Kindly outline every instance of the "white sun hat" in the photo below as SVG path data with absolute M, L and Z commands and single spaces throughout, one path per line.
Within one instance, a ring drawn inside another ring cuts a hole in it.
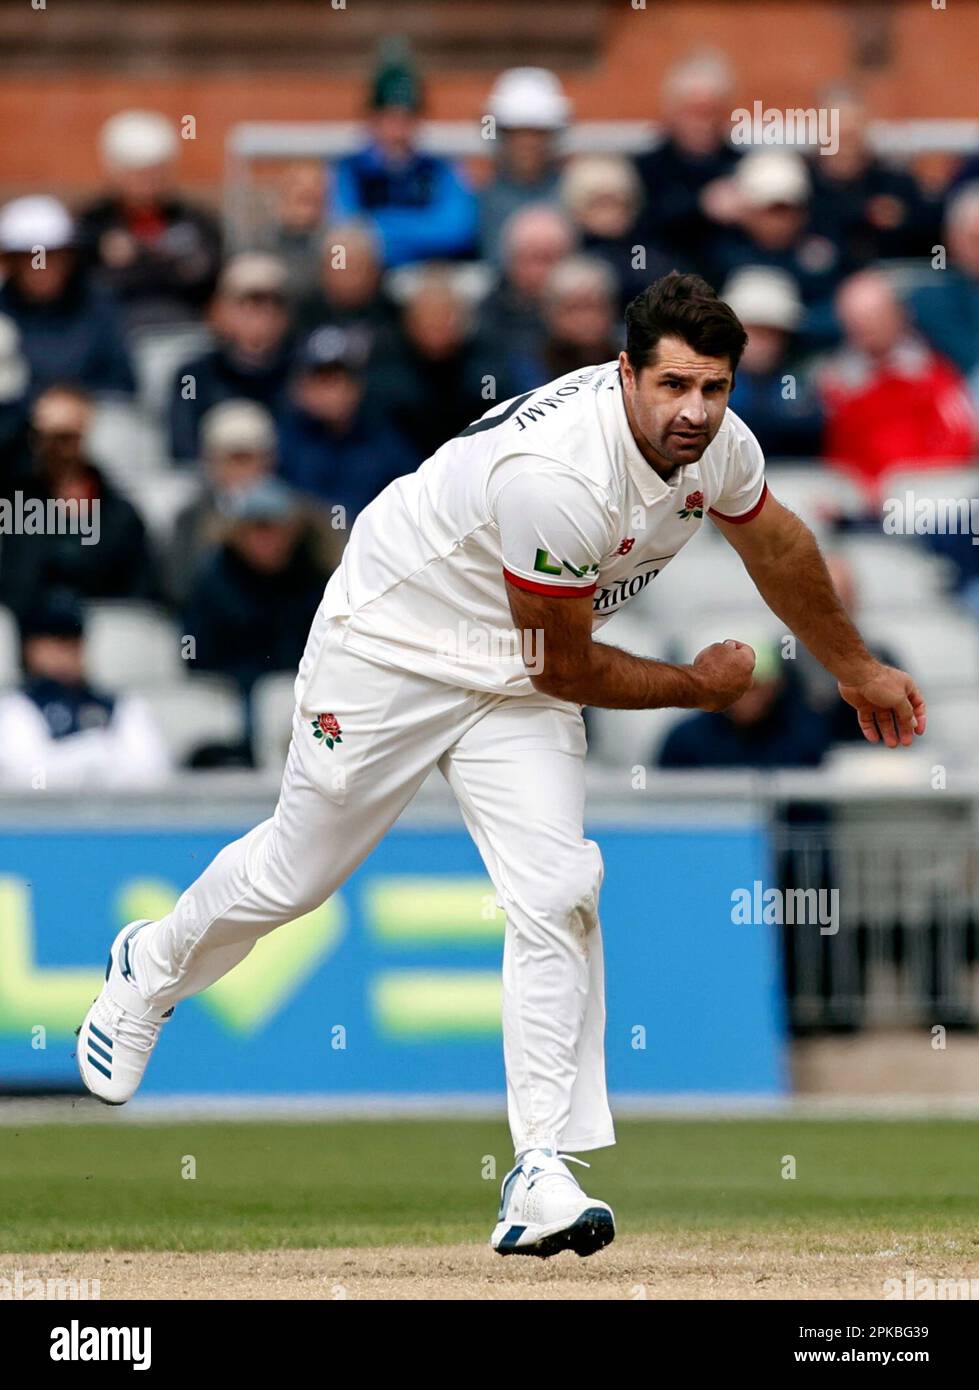
M 0 209 L 0 252 L 31 252 L 38 246 L 47 250 L 59 250 L 72 245 L 74 238 L 74 223 L 66 207 L 56 198 L 46 195 L 28 195 L 10 201 Z
M 106 121 L 100 133 L 100 149 L 103 161 L 108 167 L 119 170 L 139 170 L 165 164 L 174 158 L 179 148 L 178 136 L 172 121 L 160 112 L 133 109 L 119 112 Z

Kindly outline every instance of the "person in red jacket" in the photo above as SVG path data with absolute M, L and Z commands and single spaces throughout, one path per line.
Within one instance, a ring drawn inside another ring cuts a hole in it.
M 839 289 L 835 307 L 846 338 L 843 347 L 829 359 L 819 378 L 827 415 L 826 459 L 852 473 L 875 499 L 881 475 L 896 465 L 928 467 L 971 459 L 976 445 L 978 423 L 963 380 L 956 368 L 912 332 L 903 309 L 886 276 L 870 269 L 851 276 Z

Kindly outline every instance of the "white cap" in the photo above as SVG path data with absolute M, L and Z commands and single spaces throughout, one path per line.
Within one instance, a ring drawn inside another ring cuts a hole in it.
M 489 96 L 489 110 L 502 128 L 530 128 L 557 131 L 567 124 L 571 111 L 571 105 L 557 76 L 546 68 L 520 67 L 506 70 L 499 76 Z
M 737 165 L 734 178 L 738 190 L 749 205 L 756 207 L 768 206 L 778 203 L 801 205 L 807 203 L 810 193 L 810 181 L 805 161 L 799 153 L 784 148 L 750 151 Z
M 246 399 L 232 399 L 215 405 L 206 412 L 201 423 L 201 439 L 203 454 L 208 455 L 231 453 L 272 453 L 276 440 L 275 422 L 269 411 L 257 403 Z
M 13 252 L 29 252 L 39 246 L 49 250 L 63 249 L 74 243 L 74 223 L 65 206 L 58 199 L 45 195 L 29 195 L 9 201 L 0 211 L 0 251 Z
M 749 266 L 735 272 L 725 286 L 721 297 L 735 313 L 743 324 L 775 328 L 790 332 L 797 327 L 802 315 L 802 305 L 794 279 L 789 273 L 775 268 Z
M 117 170 L 138 170 L 166 164 L 176 156 L 179 146 L 178 137 L 173 123 L 161 113 L 142 110 L 126 110 L 118 113 L 105 122 L 100 133 L 100 152 L 105 165 Z
M 279 257 L 263 252 L 239 252 L 226 262 L 219 278 L 218 289 L 220 294 L 233 298 L 239 298 L 254 294 L 269 294 L 284 295 L 288 278 L 288 268 Z
M 25 395 L 28 387 L 30 373 L 28 363 L 21 351 L 21 341 L 19 329 L 13 319 L 5 315 L 0 315 L 0 403 L 5 404 L 19 399 Z

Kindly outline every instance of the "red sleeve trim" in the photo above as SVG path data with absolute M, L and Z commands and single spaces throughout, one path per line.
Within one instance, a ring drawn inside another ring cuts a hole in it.
M 597 589 L 597 582 L 585 587 L 579 587 L 568 585 L 558 585 L 543 583 L 527 579 L 517 575 L 503 567 L 503 575 L 508 582 L 521 589 L 538 594 L 564 597 L 590 595 L 594 594 Z
M 759 513 L 768 495 L 767 481 L 765 482 L 758 500 L 750 510 L 735 516 L 726 515 L 713 508 L 708 509 L 710 515 L 729 523 L 740 524 L 750 521 Z

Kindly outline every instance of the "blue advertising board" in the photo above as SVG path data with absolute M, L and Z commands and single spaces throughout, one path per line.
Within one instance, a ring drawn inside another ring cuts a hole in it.
M 499 1015 L 503 917 L 475 849 L 464 830 L 397 826 L 335 897 L 312 914 L 261 939 L 245 961 L 208 991 L 181 1004 L 147 1073 L 143 1095 L 403 1095 L 451 1092 L 503 1097 L 504 1087 Z M 785 1089 L 783 1028 L 774 928 L 731 924 L 731 887 L 768 879 L 768 849 L 761 827 L 644 828 L 590 828 L 606 859 L 602 917 L 607 965 L 607 1063 L 610 1089 L 635 1094 L 773 1094 Z M 0 1088 L 75 1084 L 74 1031 L 100 985 L 108 943 L 125 920 L 162 915 L 219 849 L 241 830 L 182 829 L 35 829 L 0 832 Z

